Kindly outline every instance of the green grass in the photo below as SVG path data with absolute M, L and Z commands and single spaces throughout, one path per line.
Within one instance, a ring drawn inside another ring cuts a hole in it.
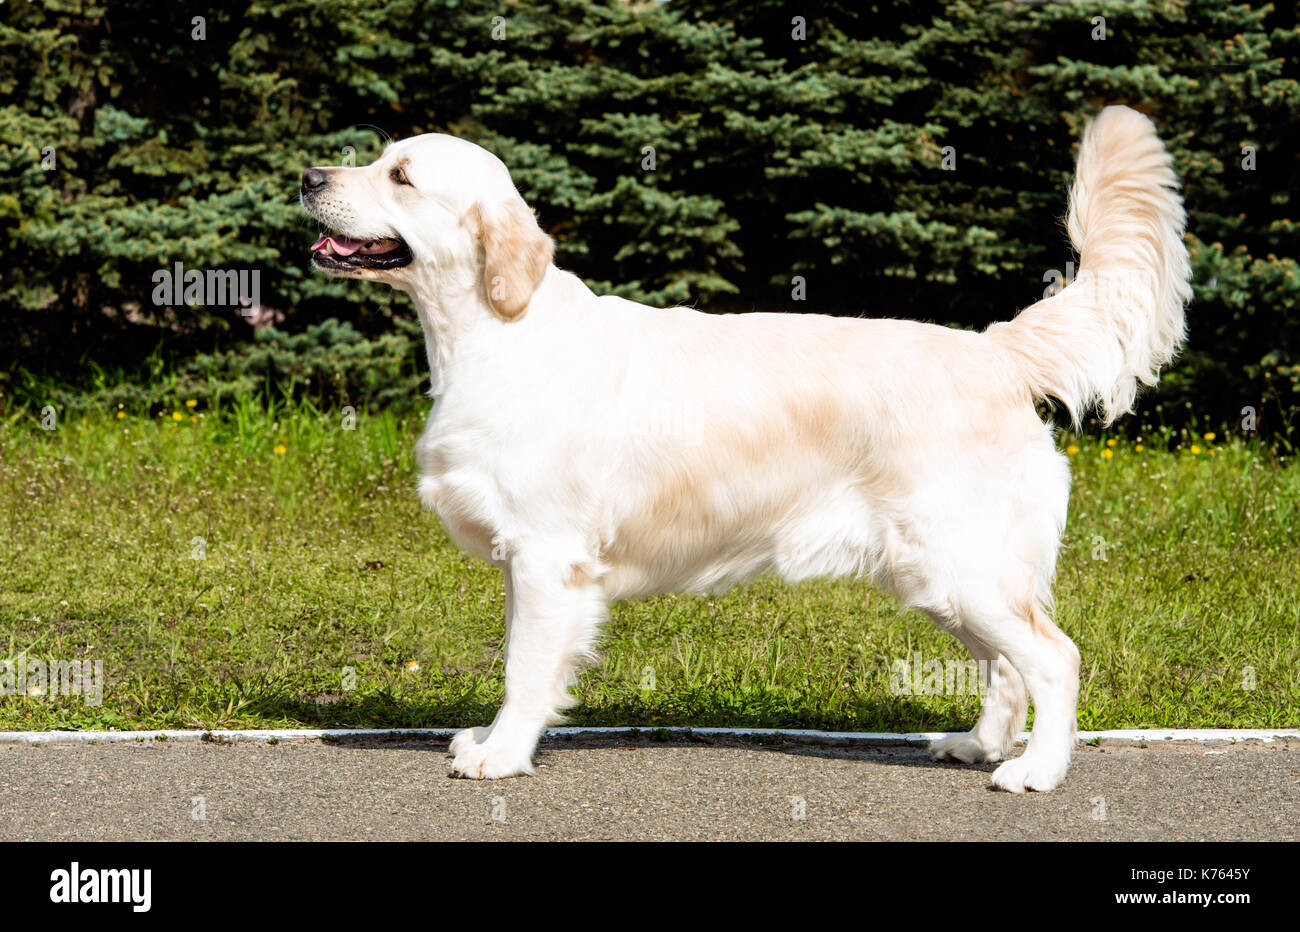
M 342 430 L 338 413 L 244 405 L 214 412 L 177 405 L 179 419 L 95 416 L 43 431 L 30 411 L 10 413 L 0 430 L 0 657 L 102 660 L 107 683 L 100 707 L 71 697 L 1 696 L 0 729 L 468 725 L 489 722 L 502 695 L 502 583 L 494 570 L 456 551 L 416 498 L 411 448 L 420 418 L 361 414 L 356 430 Z M 1056 618 L 1083 651 L 1080 727 L 1280 727 L 1300 724 L 1300 512 L 1300 467 L 1251 443 L 1183 437 L 1165 433 L 1142 444 L 1070 438 L 1076 481 L 1058 581 Z M 588 724 L 793 726 L 873 730 L 941 730 L 967 727 L 979 710 L 976 696 L 897 697 L 888 690 L 890 662 L 919 652 L 927 659 L 965 659 L 960 645 L 865 582 L 841 581 L 793 586 L 763 580 L 718 598 L 667 596 L 615 607 L 602 642 L 603 665 L 585 670 L 571 721 Z M 654 670 L 655 689 L 641 689 L 645 669 Z M 345 668 L 354 670 L 355 688 L 342 688 Z

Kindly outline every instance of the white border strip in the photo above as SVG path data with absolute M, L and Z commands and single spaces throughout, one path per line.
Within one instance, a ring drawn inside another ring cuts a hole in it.
M 0 744 L 92 744 L 158 740 L 173 741 L 265 741 L 273 739 L 287 741 L 358 737 L 406 737 L 449 738 L 461 730 L 456 728 L 413 729 L 409 728 L 366 729 L 352 728 L 326 729 L 205 730 L 177 730 L 0 732 Z M 797 729 L 687 726 L 589 727 L 553 727 L 543 732 L 546 737 L 590 735 L 638 735 L 775 736 L 816 743 L 853 744 L 871 746 L 924 746 L 948 733 L 897 733 L 843 732 Z M 1300 739 L 1300 729 L 1121 729 L 1077 733 L 1077 740 L 1131 743 L 1184 742 L 1190 743 L 1257 741 L 1271 742 L 1280 739 Z M 1026 742 L 1029 732 L 1018 735 L 1017 743 Z

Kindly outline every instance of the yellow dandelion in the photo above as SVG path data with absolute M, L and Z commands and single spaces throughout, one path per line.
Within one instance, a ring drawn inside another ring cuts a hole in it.
M 1213 432 L 1208 432 L 1203 435 L 1203 439 L 1209 442 L 1215 441 L 1217 435 Z
M 287 448 L 282 444 L 277 444 L 274 449 L 274 452 L 278 455 L 285 455 L 287 452 Z
M 116 419 L 125 419 L 125 413 L 120 410 L 116 412 Z
M 1078 447 L 1072 444 L 1067 446 L 1066 451 L 1067 455 L 1074 456 L 1078 451 Z
M 1198 445 L 1193 444 L 1190 448 L 1190 452 L 1194 455 L 1198 455 L 1202 452 L 1202 448 Z
M 1110 438 L 1112 439 L 1108 439 L 1106 445 L 1109 447 L 1115 447 L 1118 441 L 1114 438 Z
M 1114 455 L 1112 450 L 1108 448 L 1104 448 L 1101 452 L 1102 457 L 1106 459 L 1111 459 Z
M 174 411 L 171 416 L 174 421 L 182 421 L 184 417 L 180 411 Z
M 190 399 L 185 402 L 187 407 L 192 408 L 196 407 L 198 403 L 196 399 Z
M 1135 445 L 1134 450 L 1137 452 L 1142 452 L 1144 448 L 1143 444 L 1139 443 Z

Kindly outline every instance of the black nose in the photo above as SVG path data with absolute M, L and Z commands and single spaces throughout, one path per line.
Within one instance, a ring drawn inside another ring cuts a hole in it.
M 303 171 L 301 187 L 303 193 L 308 193 L 313 190 L 322 186 L 327 182 L 327 175 L 322 171 L 315 168 L 310 168 Z

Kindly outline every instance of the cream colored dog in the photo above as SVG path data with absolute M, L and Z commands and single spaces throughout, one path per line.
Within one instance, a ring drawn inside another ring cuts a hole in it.
M 759 313 L 714 315 L 683 308 L 659 309 L 592 293 L 579 278 L 552 265 L 552 246 L 499 160 L 471 142 L 428 134 L 393 144 L 369 167 L 310 169 L 303 174 L 302 205 L 331 231 L 313 246 L 313 263 L 329 273 L 389 284 L 412 296 L 427 342 L 435 404 L 417 448 L 422 496 L 458 544 L 503 569 L 506 595 L 505 701 L 491 726 L 462 731 L 451 744 L 454 774 L 489 779 L 528 773 L 539 735 L 571 701 L 568 690 L 579 659 L 589 656 L 610 602 L 671 590 L 716 591 L 766 572 L 792 580 L 868 574 L 959 639 L 991 669 L 982 713 L 973 731 L 935 741 L 932 754 L 974 763 L 999 760 L 1024 725 L 1029 698 L 1037 712 L 1026 752 L 995 769 L 993 785 L 1013 792 L 1053 789 L 1066 775 L 1074 738 L 1079 652 L 1047 616 L 1059 541 L 1066 521 L 1070 472 L 1034 402 L 1054 397 L 1077 419 L 1095 403 L 1108 422 L 1131 409 L 1139 381 L 1151 385 L 1182 344 L 1190 272 L 1182 237 L 1185 219 L 1171 162 L 1147 117 L 1112 106 L 1091 122 L 1080 147 L 1069 217 L 1070 237 L 1082 260 L 1078 278 L 1059 292 L 980 334 L 902 320 Z

